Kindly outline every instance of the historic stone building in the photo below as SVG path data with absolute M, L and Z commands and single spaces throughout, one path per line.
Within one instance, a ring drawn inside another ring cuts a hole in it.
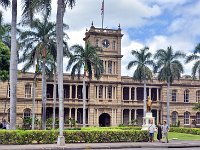
M 90 126 L 115 126 L 121 124 L 130 124 L 132 120 L 137 120 L 137 124 L 142 125 L 143 107 L 143 84 L 138 82 L 133 81 L 131 77 L 125 76 L 121 76 L 121 60 L 123 56 L 121 54 L 121 40 L 123 36 L 120 27 L 117 30 L 96 28 L 92 25 L 88 31 L 86 31 L 84 41 L 88 41 L 92 44 L 100 47 L 101 49 L 99 56 L 103 62 L 104 68 L 103 76 L 98 80 L 94 78 L 86 81 L 87 87 L 87 95 L 86 93 L 87 100 L 86 123 Z M 181 126 L 191 126 L 192 120 L 195 120 L 200 126 L 200 112 L 192 110 L 194 104 L 200 101 L 200 81 L 185 78 L 174 82 L 171 86 L 170 104 L 171 124 L 175 124 L 179 120 Z M 76 119 L 78 124 L 82 124 L 83 103 L 82 98 L 82 78 L 72 80 L 69 74 L 64 74 L 64 108 L 65 122 L 67 123 L 69 118 Z M 31 117 L 32 101 L 33 73 L 18 74 L 17 95 L 17 123 L 21 125 L 23 117 Z M 167 88 L 166 83 L 157 82 L 156 78 L 147 83 L 147 95 L 150 96 L 153 101 L 152 110 L 153 115 L 156 119 L 156 122 L 165 120 L 167 112 L 166 110 Z M 7 119 L 9 120 L 9 88 L 7 83 L 0 82 L 0 117 L 1 119 L 5 111 Z M 47 109 L 47 118 L 52 117 L 53 111 L 53 79 L 47 79 L 47 101 L 46 105 Z M 38 78 L 36 90 L 36 114 L 37 118 L 41 118 L 42 107 L 41 103 L 42 91 L 42 87 L 41 76 Z M 56 116 L 58 117 L 58 102 L 57 100 Z

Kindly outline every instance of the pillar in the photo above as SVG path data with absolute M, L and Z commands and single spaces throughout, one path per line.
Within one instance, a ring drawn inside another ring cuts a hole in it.
M 102 90 L 103 94 L 102 92 L 103 99 L 105 99 L 105 86 L 103 86 L 103 92 Z
M 137 118 L 137 109 L 135 109 L 134 114 L 134 120 L 138 119 Z
M 159 109 L 157 109 L 157 125 L 159 122 Z
M 131 100 L 131 85 L 129 88 L 129 100 Z
M 114 87 L 112 85 L 112 99 L 114 99 Z
M 71 118 L 71 109 L 73 108 L 69 108 L 69 118 Z
M 99 86 L 97 86 L 97 99 L 99 99 Z
M 117 87 L 115 87 L 115 99 L 117 99 Z
M 129 126 L 131 123 L 131 109 L 129 109 Z
M 114 109 L 115 116 L 114 125 L 118 124 L 116 123 L 117 121 L 117 109 Z
M 112 111 L 112 127 L 114 124 L 114 117 L 113 108 Z
M 121 111 L 121 124 L 123 124 L 123 108 Z
M 75 121 L 77 121 L 77 110 L 79 109 L 75 108 Z
M 96 110 L 97 117 L 96 115 L 96 125 L 99 126 L 99 116 L 98 107 Z
M 159 101 L 159 88 L 157 88 L 157 101 Z
M 153 89 L 149 88 L 149 96 L 151 100 L 151 90 Z
M 72 85 L 70 83 L 70 88 L 69 93 L 70 91 L 70 97 L 68 98 L 72 99 Z
M 134 87 L 134 100 L 137 100 L 137 87 Z
M 76 83 L 75 88 L 75 99 L 77 99 L 78 95 L 78 85 Z

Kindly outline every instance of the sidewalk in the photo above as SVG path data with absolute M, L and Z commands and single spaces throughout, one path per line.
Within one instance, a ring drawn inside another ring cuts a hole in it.
M 67 144 L 64 146 L 58 146 L 55 144 L 48 144 L 22 145 L 0 145 L 0 150 L 37 150 L 41 149 L 46 150 L 60 149 L 65 150 L 69 150 L 88 149 L 86 150 L 93 149 L 109 149 L 132 148 L 171 148 L 196 147 L 200 147 L 200 141 L 185 141 L 173 140 L 169 142 L 171 143 L 163 143 L 153 142 L 155 143 L 141 142 L 123 143 L 79 143 Z

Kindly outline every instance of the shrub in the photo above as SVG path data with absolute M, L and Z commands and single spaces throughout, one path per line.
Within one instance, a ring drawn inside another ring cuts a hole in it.
M 181 127 L 183 128 L 179 127 L 180 128 L 175 127 L 171 127 L 170 130 L 172 132 L 185 133 L 197 135 L 200 135 L 200 129 L 198 128 L 185 128 Z
M 140 142 L 144 141 L 143 142 L 148 140 L 147 131 L 129 130 L 112 129 L 108 130 L 66 130 L 64 131 L 65 141 L 67 143 L 81 143 L 79 142 L 86 143 L 91 143 L 112 142 Z M 0 130 L 0 144 L 31 144 L 35 143 L 44 144 L 51 144 L 56 143 L 59 132 L 56 130 L 44 130 L 46 131 L 40 130 L 12 130 L 14 131 L 8 130 Z

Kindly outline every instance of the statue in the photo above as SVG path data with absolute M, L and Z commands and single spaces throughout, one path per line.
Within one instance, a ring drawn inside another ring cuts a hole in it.
M 151 101 L 150 96 L 148 96 L 147 103 L 147 112 L 151 112 L 152 103 L 152 99 Z

